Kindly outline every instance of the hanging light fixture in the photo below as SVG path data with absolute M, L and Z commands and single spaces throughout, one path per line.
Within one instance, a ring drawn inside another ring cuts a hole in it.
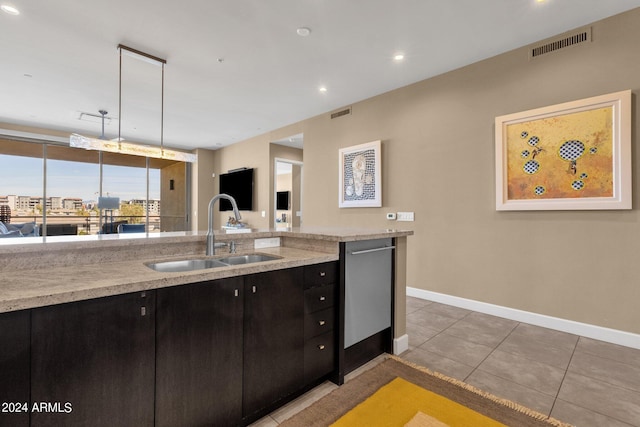
M 70 135 L 70 147 L 110 152 L 156 158 L 188 162 L 196 162 L 198 155 L 164 148 L 164 68 L 167 61 L 154 56 L 121 44 L 118 45 L 119 57 L 119 75 L 118 136 L 117 141 L 104 140 L 104 126 L 101 139 L 96 138 L 86 137 L 75 133 Z M 127 142 L 122 140 L 121 131 L 122 91 L 122 55 L 124 54 L 162 67 L 161 101 L 160 147 L 156 146 L 145 145 Z

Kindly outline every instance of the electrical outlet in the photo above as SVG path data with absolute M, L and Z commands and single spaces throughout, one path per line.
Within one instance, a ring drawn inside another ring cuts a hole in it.
M 255 239 L 254 242 L 254 249 L 259 249 L 273 247 L 279 247 L 280 245 L 280 239 L 281 238 L 278 237 L 274 238 L 267 238 Z
M 396 220 L 396 213 L 387 213 L 386 215 L 386 219 L 389 220 Z
M 397 215 L 397 221 L 414 221 L 414 212 L 398 212 Z

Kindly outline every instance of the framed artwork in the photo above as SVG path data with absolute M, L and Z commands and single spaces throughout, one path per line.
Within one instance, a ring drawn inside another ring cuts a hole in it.
M 631 91 L 629 90 L 497 117 L 495 121 L 496 189 L 496 210 L 580 210 L 631 209 Z
M 339 150 L 339 208 L 362 207 L 382 207 L 381 193 L 381 140 L 344 148 Z

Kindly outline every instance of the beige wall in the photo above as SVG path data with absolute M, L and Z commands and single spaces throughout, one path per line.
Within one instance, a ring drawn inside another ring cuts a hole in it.
M 161 210 L 160 214 L 161 220 L 161 231 L 185 231 L 186 181 L 186 168 L 185 163 L 179 162 L 161 169 Z M 174 189 L 169 188 L 171 179 L 174 183 Z
M 639 118 L 635 105 L 640 84 L 640 8 L 593 25 L 593 42 L 554 52 L 530 61 L 525 47 L 428 80 L 353 104 L 353 114 L 332 120 L 327 113 L 295 125 L 304 130 L 304 162 L 305 226 L 358 226 L 412 228 L 416 234 L 407 240 L 407 284 L 413 287 L 527 311 L 640 334 L 640 286 L 636 285 L 640 276 L 639 174 L 634 175 L 634 211 L 495 212 L 494 117 L 501 115 L 627 89 L 634 90 L 633 128 L 637 129 Z M 338 209 L 338 148 L 382 139 L 383 208 Z M 415 211 L 415 223 L 398 223 L 385 220 L 385 212 Z M 633 166 L 638 166 L 637 134 L 633 131 Z M 260 151 L 247 142 L 253 152 Z M 235 147 L 242 151 L 245 142 Z
M 198 149 L 194 151 L 198 157 L 198 161 L 192 165 L 192 204 L 191 209 L 192 219 L 191 223 L 192 231 L 206 231 L 208 226 L 207 207 L 211 198 L 217 194 L 218 186 L 214 186 L 214 179 L 211 175 L 216 172 L 215 165 L 215 151 L 203 149 Z
M 252 211 L 241 211 L 242 221 L 247 223 L 250 227 L 258 229 L 269 228 L 273 225 L 273 211 L 274 207 L 273 194 L 274 161 L 275 157 L 302 161 L 302 150 L 270 143 L 286 137 L 300 133 L 300 126 L 291 126 L 213 151 L 209 150 L 198 150 L 198 164 L 194 173 L 194 203 L 193 210 L 197 212 L 199 219 L 196 230 L 207 230 L 207 206 L 210 199 L 219 192 L 219 175 L 240 167 L 254 168 L 254 195 Z M 219 212 L 216 205 L 214 215 L 214 225 L 217 229 L 227 220 L 228 214 Z M 217 176 L 212 178 L 212 172 Z M 261 216 L 264 210 L 265 216 Z M 206 202 L 201 198 L 206 198 Z

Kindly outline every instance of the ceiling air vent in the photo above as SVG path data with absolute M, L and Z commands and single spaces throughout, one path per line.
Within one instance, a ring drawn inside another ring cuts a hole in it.
M 348 107 L 348 108 L 332 113 L 331 112 L 330 118 L 333 119 L 347 115 L 350 115 L 351 113 L 351 107 Z
M 541 45 L 536 46 L 530 49 L 530 59 L 536 58 L 545 54 L 575 45 L 591 41 L 591 27 L 566 35 L 564 35 L 554 40 L 548 41 Z

